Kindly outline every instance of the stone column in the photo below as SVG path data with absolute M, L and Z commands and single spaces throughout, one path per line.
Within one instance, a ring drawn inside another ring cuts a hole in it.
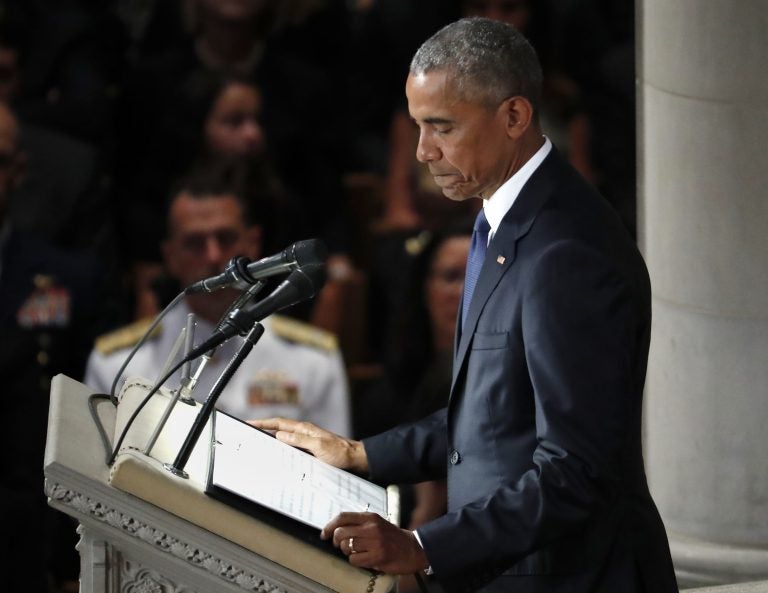
M 768 0 L 637 0 L 638 45 L 639 233 L 652 279 L 654 322 L 646 392 L 646 461 L 651 489 L 665 522 L 681 587 L 768 579 L 768 237 Z

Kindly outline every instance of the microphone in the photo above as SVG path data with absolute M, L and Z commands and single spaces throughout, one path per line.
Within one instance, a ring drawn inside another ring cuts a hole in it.
M 325 283 L 325 273 L 323 264 L 314 263 L 305 265 L 292 271 L 286 279 L 269 295 L 257 303 L 247 308 L 233 310 L 206 341 L 189 352 L 186 359 L 191 360 L 218 346 L 236 334 L 243 335 L 249 332 L 255 323 L 278 311 L 313 297 Z
M 252 262 L 242 256 L 236 257 L 229 261 L 224 271 L 220 274 L 197 282 L 184 289 L 184 294 L 192 294 L 202 292 L 212 292 L 219 289 L 234 286 L 243 288 L 248 285 L 253 285 L 260 279 L 289 272 L 313 264 L 323 264 L 327 258 L 328 253 L 325 245 L 320 239 L 309 239 L 296 242 L 277 254 Z

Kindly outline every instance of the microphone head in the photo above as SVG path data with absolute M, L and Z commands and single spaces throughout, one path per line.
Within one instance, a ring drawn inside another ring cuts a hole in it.
M 326 279 L 325 267 L 323 263 L 308 263 L 295 270 L 289 276 L 287 280 L 294 276 L 294 280 L 302 294 L 302 300 L 314 297 L 320 290 L 324 286 Z
M 327 259 L 328 255 L 328 251 L 325 243 L 321 240 L 315 238 L 295 242 L 292 246 L 292 258 L 298 268 L 313 264 L 323 264 Z
M 322 264 L 309 264 L 303 267 L 293 270 L 288 276 L 268 297 L 244 310 L 236 310 L 231 313 L 225 322 L 228 327 L 227 333 L 228 338 L 238 332 L 242 335 L 249 330 L 254 322 L 260 321 L 276 312 L 313 297 L 322 287 L 325 281 L 325 273 Z
M 324 284 L 326 277 L 323 264 L 308 264 L 300 268 L 294 269 L 283 281 L 268 299 L 273 299 L 277 307 L 276 311 L 309 299 L 314 297 Z

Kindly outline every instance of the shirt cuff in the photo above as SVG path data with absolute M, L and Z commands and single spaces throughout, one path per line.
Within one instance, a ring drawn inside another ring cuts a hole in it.
M 421 547 L 423 549 L 425 548 L 424 547 L 419 535 L 417 531 L 413 529 L 413 533 L 418 543 Z M 424 569 L 424 573 L 429 576 L 433 575 L 434 573 L 433 569 L 432 569 L 431 565 Z

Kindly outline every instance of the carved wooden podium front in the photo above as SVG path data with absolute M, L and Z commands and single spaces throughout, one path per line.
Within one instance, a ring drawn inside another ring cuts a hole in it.
M 191 479 L 185 480 L 163 470 L 162 461 L 180 444 L 179 435 L 165 429 L 148 456 L 141 451 L 169 397 L 167 393 L 156 396 L 139 414 L 113 467 L 107 465 L 105 438 L 112 442 L 125 423 L 126 413 L 106 399 L 90 403 L 91 389 L 60 374 L 53 381 L 45 462 L 45 487 L 50 505 L 79 520 L 80 540 L 77 547 L 81 557 L 81 592 L 86 593 L 198 593 L 254 591 L 264 593 L 386 593 L 394 585 L 394 578 L 351 567 L 345 560 L 281 532 L 204 494 L 201 484 L 206 464 L 205 438 L 200 439 L 187 467 Z M 183 404 L 177 404 L 166 426 L 174 426 L 180 435 L 190 425 L 196 408 Z M 148 390 L 136 379 L 131 387 L 140 394 Z

